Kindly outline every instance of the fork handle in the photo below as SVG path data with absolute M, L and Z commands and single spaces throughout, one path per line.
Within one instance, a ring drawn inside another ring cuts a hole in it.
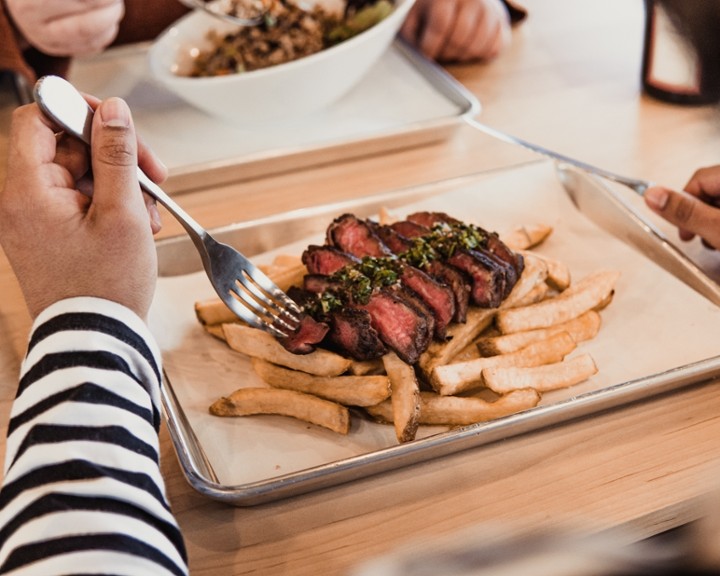
M 201 226 L 181 207 L 158 185 L 147 176 L 142 169 L 138 167 L 137 170 L 138 181 L 142 189 L 166 208 L 188 233 L 195 243 L 202 243 L 202 239 L 207 236 L 207 231 Z

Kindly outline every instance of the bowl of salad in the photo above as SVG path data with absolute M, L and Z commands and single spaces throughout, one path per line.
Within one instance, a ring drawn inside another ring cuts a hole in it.
M 158 37 L 149 50 L 149 63 L 153 76 L 164 86 L 192 105 L 216 117 L 242 124 L 259 124 L 310 114 L 332 104 L 359 82 L 392 43 L 415 0 L 311 0 L 271 0 L 269 10 L 257 26 L 241 27 L 221 21 L 201 11 L 189 13 L 172 25 Z

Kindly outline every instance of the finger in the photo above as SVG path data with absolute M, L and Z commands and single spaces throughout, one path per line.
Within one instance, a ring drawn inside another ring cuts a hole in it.
M 458 61 L 470 59 L 473 55 L 469 54 L 469 49 L 475 39 L 479 38 L 484 42 L 485 31 L 483 27 L 484 10 L 480 4 L 474 1 L 459 2 L 452 25 L 447 34 L 445 44 L 439 54 L 439 59 L 446 62 Z
M 409 42 L 414 45 L 417 43 L 421 19 L 421 16 L 418 8 L 419 4 L 416 4 L 413 10 L 407 16 L 400 30 L 400 35 Z
M 488 60 L 497 57 L 505 46 L 509 44 L 511 39 L 511 28 L 508 14 L 505 8 L 501 6 L 501 10 L 486 8 L 480 16 L 481 20 L 477 23 L 476 31 L 467 49 L 467 59 Z
M 709 203 L 717 203 L 720 198 L 720 166 L 713 166 L 699 169 L 695 172 L 684 188 L 684 190 L 693 195 L 704 200 Z
M 78 181 L 88 172 L 90 165 L 88 150 L 87 146 L 82 142 L 76 138 L 63 133 L 58 137 L 55 158 L 55 163 L 65 168 L 71 175 L 74 181 Z
M 142 137 L 138 135 L 138 162 L 140 167 L 150 179 L 159 184 L 165 181 L 168 175 L 168 170 L 166 166 L 148 145 L 144 141 Z
M 651 187 L 645 193 L 645 200 L 648 207 L 681 230 L 681 238 L 686 238 L 692 234 L 699 235 L 715 248 L 720 247 L 720 210 L 696 198 L 689 194 L 676 192 L 660 187 Z
M 156 199 L 143 192 L 143 196 L 147 212 L 150 219 L 151 230 L 153 235 L 157 234 L 162 228 L 162 221 L 160 213 L 158 209 Z
M 124 101 L 118 98 L 110 98 L 99 105 L 94 118 L 92 129 L 92 159 L 93 175 L 95 184 L 93 205 L 103 210 L 112 209 L 137 209 L 143 204 L 137 177 L 137 140 L 129 109 Z
M 419 39 L 418 46 L 425 55 L 433 59 L 438 59 L 447 41 L 448 35 L 451 33 L 455 16 L 456 4 L 453 2 L 435 0 L 431 10 L 421 31 Z

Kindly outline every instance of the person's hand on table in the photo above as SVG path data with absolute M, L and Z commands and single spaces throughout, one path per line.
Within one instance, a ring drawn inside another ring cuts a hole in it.
M 87 177 L 90 163 L 85 145 L 68 136 L 56 136 L 52 126 L 35 104 L 24 106 L 14 112 L 10 135 L 7 178 L 0 195 L 0 242 L 16 274 L 33 318 L 49 305 L 62 299 L 77 296 L 92 296 L 115 301 L 131 309 L 141 317 L 146 317 L 152 298 L 156 281 L 157 266 L 153 235 L 161 228 L 160 217 L 155 204 L 141 192 L 137 179 L 138 154 L 141 166 L 151 179 L 160 182 L 166 177 L 166 169 L 145 146 L 138 142 L 129 110 L 124 101 L 115 98 L 99 103 L 91 98 L 91 104 L 97 107 L 92 129 L 92 181 Z
M 428 57 L 443 62 L 460 62 L 495 58 L 510 41 L 511 35 L 510 20 L 506 6 L 499 0 L 417 0 L 401 29 L 401 35 Z
M 27 43 L 46 54 L 56 56 L 78 56 L 100 52 L 115 39 L 125 8 L 123 0 L 5 0 L 6 7 L 16 27 Z
M 707 247 L 720 250 L 720 165 L 698 169 L 686 185 L 684 189 L 687 194 L 680 193 L 660 187 L 649 188 L 645 193 L 645 200 L 648 207 L 674 225 L 678 227 L 680 238 L 685 241 L 691 240 L 696 236 L 700 236 Z

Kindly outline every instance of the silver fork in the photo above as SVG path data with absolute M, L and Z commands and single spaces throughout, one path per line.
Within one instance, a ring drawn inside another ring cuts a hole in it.
M 217 241 L 138 167 L 137 173 L 140 186 L 167 209 L 182 224 L 198 251 L 209 280 L 224 303 L 240 318 L 250 325 L 264 330 L 278 337 L 285 337 L 299 326 L 301 309 L 286 294 L 249 260 L 234 248 Z M 43 112 L 64 131 L 89 145 L 94 111 L 71 83 L 57 76 L 45 76 L 36 83 L 34 90 L 34 98 Z

